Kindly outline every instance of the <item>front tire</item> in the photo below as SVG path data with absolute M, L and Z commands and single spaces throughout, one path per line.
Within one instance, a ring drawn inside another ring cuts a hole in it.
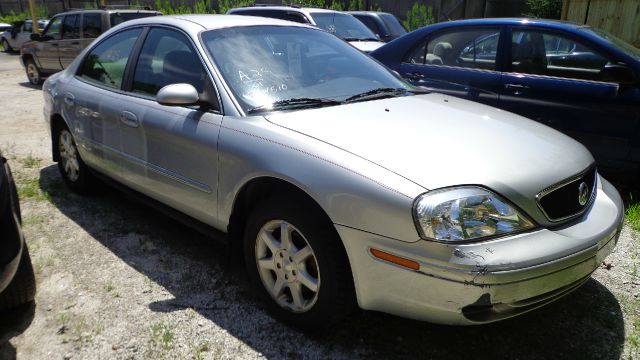
M 29 59 L 25 61 L 25 69 L 27 77 L 29 81 L 32 85 L 41 85 L 43 81 L 42 77 L 42 73 L 33 60 Z
M 328 221 L 306 201 L 282 201 L 282 199 L 270 199 L 256 206 L 249 217 L 245 233 L 244 246 L 245 261 L 251 283 L 267 304 L 270 311 L 280 320 L 308 331 L 321 332 L 342 319 L 352 311 L 355 305 L 352 275 L 346 254 L 339 237 L 332 224 Z
M 67 186 L 73 191 L 84 195 L 92 190 L 93 181 L 93 177 L 88 168 L 81 158 L 74 139 L 70 131 L 65 125 L 60 125 L 54 135 L 57 137 L 57 144 L 56 149 L 58 152 L 58 167 L 62 177 Z

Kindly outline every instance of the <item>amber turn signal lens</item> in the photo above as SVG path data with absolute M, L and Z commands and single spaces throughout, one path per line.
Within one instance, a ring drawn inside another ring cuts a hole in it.
M 371 248 L 370 250 L 371 254 L 375 257 L 395 264 L 412 270 L 419 270 L 420 266 L 418 262 L 397 256 L 377 249 Z

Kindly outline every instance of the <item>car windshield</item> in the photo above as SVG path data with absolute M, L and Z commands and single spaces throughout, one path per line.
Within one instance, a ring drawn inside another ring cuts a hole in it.
M 377 41 L 379 40 L 374 33 L 361 22 L 351 15 L 333 12 L 311 13 L 311 16 L 318 27 L 327 31 L 347 41 Z
M 604 31 L 592 28 L 585 27 L 581 30 L 593 33 L 607 40 L 612 43 L 625 53 L 630 56 L 639 61 L 640 61 L 640 49 L 635 47 L 623 40 L 619 38 Z
M 245 111 L 249 113 L 263 111 L 335 105 L 347 101 L 362 101 L 380 97 L 399 96 L 411 91 L 412 87 L 396 77 L 384 67 L 348 44 L 325 32 L 309 28 L 277 26 L 252 26 L 227 28 L 208 31 L 202 34 L 202 42 L 227 83 Z

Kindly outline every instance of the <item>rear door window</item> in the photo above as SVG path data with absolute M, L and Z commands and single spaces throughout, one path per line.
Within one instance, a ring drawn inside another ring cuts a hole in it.
M 125 68 L 131 52 L 137 39 L 141 32 L 141 28 L 136 28 L 118 33 L 103 41 L 89 52 L 84 61 L 78 74 L 83 79 L 106 86 L 110 88 L 119 89 L 121 88 Z

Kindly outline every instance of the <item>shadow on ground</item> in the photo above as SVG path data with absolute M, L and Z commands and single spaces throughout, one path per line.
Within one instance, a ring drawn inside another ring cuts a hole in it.
M 169 291 L 175 299 L 148 304 L 152 311 L 169 312 L 190 307 L 268 358 L 305 358 L 310 356 L 307 350 L 313 348 L 321 354 L 339 354 L 343 357 L 410 358 L 543 359 L 547 358 L 604 359 L 618 359 L 621 355 L 625 336 L 622 312 L 616 299 L 605 286 L 592 279 L 572 294 L 552 304 L 520 317 L 485 326 L 459 327 L 435 325 L 372 312 L 358 312 L 323 337 L 311 337 L 280 324 L 266 315 L 260 302 L 254 300 L 244 285 L 244 274 L 236 267 L 227 266 L 226 248 L 149 208 L 130 201 L 119 192 L 106 188 L 103 194 L 85 197 L 69 193 L 62 182 L 54 165 L 41 170 L 40 185 L 42 190 L 49 194 L 55 206 L 126 263 Z M 144 234 L 153 247 L 122 245 L 123 234 Z M 183 259 L 189 266 L 175 267 L 178 259 Z
M 30 302 L 15 309 L 0 311 L 0 359 L 5 359 L 7 360 L 16 359 L 17 352 L 16 348 L 7 340 L 18 335 L 25 331 L 32 322 L 35 315 L 35 302 Z

